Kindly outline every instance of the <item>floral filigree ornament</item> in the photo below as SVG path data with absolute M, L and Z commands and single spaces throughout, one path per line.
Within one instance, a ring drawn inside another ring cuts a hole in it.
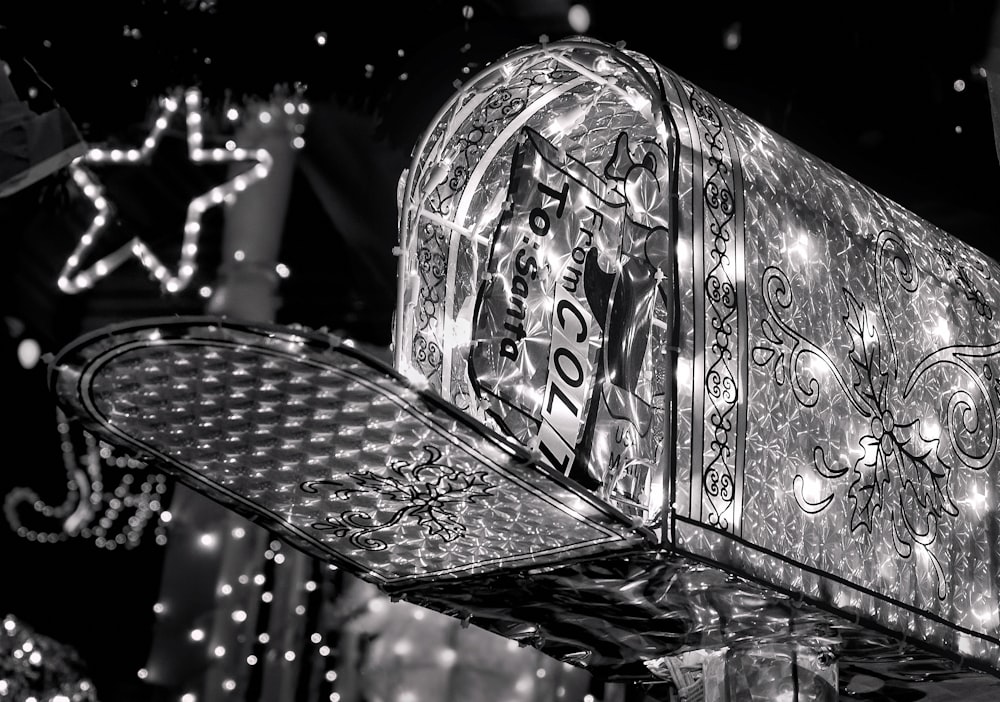
M 361 494 L 368 494 L 376 499 L 375 510 L 390 514 L 383 521 L 370 511 L 355 509 L 327 517 L 325 522 L 312 523 L 312 527 L 320 531 L 327 531 L 338 537 L 346 537 L 355 547 L 371 551 L 387 549 L 387 542 L 372 534 L 415 518 L 428 537 L 450 542 L 465 535 L 467 529 L 460 519 L 465 507 L 488 495 L 496 486 L 486 480 L 486 471 L 468 471 L 438 463 L 442 455 L 439 449 L 429 445 L 423 447 L 424 460 L 413 463 L 397 459 L 389 459 L 385 474 L 367 470 L 348 473 L 350 481 L 318 480 L 303 482 L 300 486 L 304 492 L 317 493 L 320 486 L 332 489 L 333 496 L 338 500 L 346 501 Z
M 856 440 L 861 453 L 852 466 L 829 462 L 824 446 L 813 446 L 813 468 L 826 479 L 852 478 L 847 495 L 852 504 L 851 529 L 873 533 L 879 513 L 888 517 L 893 545 L 898 556 L 909 559 L 915 547 L 925 552 L 935 572 L 938 598 L 945 598 L 945 574 L 932 549 L 940 520 L 960 514 L 950 491 L 950 475 L 958 468 L 982 469 L 992 461 L 997 449 L 996 413 L 997 402 L 980 373 L 988 379 L 994 374 L 986 360 L 1000 354 L 1000 342 L 982 346 L 948 345 L 927 354 L 905 376 L 899 371 L 900 357 L 889 320 L 884 279 L 891 276 L 905 293 L 915 294 L 919 286 L 911 255 L 904 241 L 894 231 L 882 230 L 874 240 L 876 291 L 875 310 L 845 287 L 843 323 L 852 344 L 849 354 L 850 368 L 843 372 L 829 353 L 794 328 L 782 315 L 792 306 L 791 285 L 784 271 L 770 266 L 763 272 L 762 289 L 767 312 L 760 329 L 770 345 L 755 346 L 751 354 L 757 366 L 771 365 L 777 386 L 788 384 L 799 404 L 812 408 L 820 398 L 820 384 L 809 364 L 822 364 L 856 414 L 868 421 L 868 431 Z M 916 403 L 914 390 L 927 386 L 932 369 L 948 381 L 942 387 L 946 396 L 936 410 Z M 834 500 L 833 492 L 815 501 L 804 496 L 806 477 L 799 473 L 793 478 L 794 495 L 799 508 L 814 515 L 826 510 Z

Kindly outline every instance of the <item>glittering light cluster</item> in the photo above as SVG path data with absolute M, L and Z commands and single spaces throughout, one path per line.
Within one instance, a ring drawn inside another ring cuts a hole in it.
M 270 540 L 261 561 L 244 559 L 234 565 L 236 569 L 221 569 L 216 588 L 217 607 L 191 623 L 186 635 L 190 642 L 200 647 L 209 667 L 221 671 L 219 685 L 222 691 L 246 695 L 268 666 L 277 666 L 286 679 L 296 679 L 300 658 L 325 667 L 321 676 L 328 695 L 337 695 L 333 685 L 338 678 L 335 633 L 321 630 L 322 621 L 317 615 L 323 608 L 306 605 L 312 600 L 322 600 L 329 596 L 327 581 L 310 578 L 303 581 L 278 570 L 287 562 L 281 541 Z M 206 551 L 217 549 L 224 535 L 216 532 L 194 530 L 192 534 L 192 549 Z M 175 612 L 178 603 L 162 599 L 153 605 L 154 615 L 167 625 L 178 625 Z M 154 657 L 135 673 L 139 679 L 162 683 L 161 663 Z M 214 691 L 193 689 L 183 692 L 179 702 L 197 702 L 201 693 L 212 699 Z M 271 631 L 308 631 L 304 638 L 274 640 Z M 237 544 L 250 536 L 245 527 L 232 527 L 228 536 Z M 276 590 L 290 586 L 294 590 L 277 594 L 284 601 L 275 601 Z M 278 625 L 268 619 L 276 616 L 284 618 Z M 337 571 L 336 565 L 328 565 L 327 572 Z M 284 606 L 293 601 L 297 604 L 285 610 Z M 301 621 L 286 620 L 288 616 Z
M 14 702 L 98 702 L 98 691 L 85 673 L 86 665 L 77 652 L 68 646 L 37 632 L 16 616 L 7 614 L 0 623 L 0 700 Z
M 146 469 L 145 463 L 116 452 L 110 445 L 84 430 L 74 430 L 63 412 L 57 408 L 57 425 L 66 476 L 67 495 L 60 505 L 49 505 L 30 487 L 14 487 L 4 498 L 4 515 L 15 534 L 30 541 L 49 543 L 61 542 L 71 538 L 84 539 L 105 550 L 132 549 L 140 544 L 148 527 L 152 522 L 157 545 L 166 544 L 166 532 L 158 519 L 168 487 L 167 479 L 163 474 Z M 30 508 L 37 520 L 47 524 L 48 528 L 31 525 L 24 512 Z M 118 475 L 116 484 L 108 484 L 110 475 Z M 83 455 L 77 455 L 82 438 Z
M 251 124 L 262 128 L 280 130 L 290 135 L 290 144 L 296 151 L 305 147 L 304 133 L 312 105 L 300 94 L 288 96 L 278 94 L 265 101 L 253 101 L 244 106 L 231 105 L 224 110 L 225 119 L 231 124 L 249 127 Z M 233 151 L 237 148 L 236 141 L 231 139 L 225 145 L 227 150 Z
M 351 580 L 331 608 L 341 634 L 340 642 L 341 654 L 352 666 L 359 692 L 364 699 L 405 700 L 412 702 L 453 702 L 475 698 L 488 688 L 492 697 L 510 702 L 536 702 L 542 700 L 562 702 L 582 702 L 593 680 L 586 671 L 544 655 L 535 649 L 486 630 L 468 625 L 459 619 L 403 601 L 394 601 L 367 583 Z
M 161 111 L 144 143 L 139 148 L 94 148 L 71 164 L 70 169 L 74 181 L 94 207 L 93 218 L 60 272 L 58 283 L 60 290 L 68 294 L 75 294 L 88 289 L 131 258 L 136 258 L 167 293 L 175 293 L 185 288 L 191 281 L 197 269 L 197 257 L 202 228 L 201 221 L 205 210 L 234 201 L 238 194 L 268 175 L 272 162 L 271 155 L 264 149 L 246 150 L 231 141 L 226 148 L 204 148 L 202 100 L 200 90 L 189 89 L 161 98 Z M 113 203 L 108 200 L 99 181 L 87 166 L 107 163 L 134 165 L 147 163 L 173 119 L 184 110 L 187 132 L 188 157 L 194 163 L 241 163 L 254 164 L 246 171 L 192 199 L 188 205 L 178 263 L 175 270 L 169 269 L 142 239 L 135 237 L 111 253 L 85 267 L 87 256 L 99 238 L 113 225 L 116 216 Z

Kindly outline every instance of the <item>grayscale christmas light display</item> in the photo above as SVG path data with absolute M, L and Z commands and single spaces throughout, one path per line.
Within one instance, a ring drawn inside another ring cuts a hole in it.
M 701 687 L 707 699 L 726 699 L 710 680 L 740 680 L 770 700 L 795 678 L 797 700 L 836 699 L 839 659 L 898 655 L 916 642 L 929 657 L 1000 675 L 997 518 L 1000 327 L 995 321 L 1000 267 L 986 256 L 782 138 L 644 55 L 583 37 L 515 50 L 487 67 L 457 92 L 431 123 L 400 182 L 399 271 L 392 368 L 365 355 L 348 340 L 302 328 L 215 318 L 152 319 L 109 328 L 80 339 L 53 360 L 52 385 L 62 405 L 105 441 L 120 444 L 315 556 L 339 564 L 393 596 L 461 618 L 609 678 Z

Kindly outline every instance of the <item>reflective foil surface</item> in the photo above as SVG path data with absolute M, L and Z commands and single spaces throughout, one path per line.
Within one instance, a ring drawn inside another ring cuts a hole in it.
M 562 560 L 652 543 L 649 533 L 545 467 L 535 467 L 526 451 L 501 439 L 429 395 L 403 385 L 392 370 L 329 335 L 281 327 L 233 324 L 211 319 L 177 318 L 135 323 L 80 340 L 54 360 L 54 386 L 61 399 L 98 436 L 148 457 L 190 486 L 275 532 L 318 558 L 343 562 L 352 572 L 379 584 L 448 577 Z
M 514 51 L 483 71 L 444 107 L 416 153 L 401 194 L 400 300 L 395 329 L 395 363 L 406 375 L 419 376 L 465 411 L 541 453 L 548 463 L 662 534 L 664 546 L 842 612 L 859 612 L 880 626 L 995 670 L 1000 669 L 997 419 L 1000 408 L 1000 326 L 995 318 L 1000 270 L 995 262 L 760 125 L 647 57 L 583 38 Z

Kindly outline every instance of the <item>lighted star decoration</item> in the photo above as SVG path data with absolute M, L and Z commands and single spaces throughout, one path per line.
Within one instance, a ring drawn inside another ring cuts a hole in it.
M 59 274 L 58 286 L 66 294 L 75 294 L 88 289 L 134 256 L 167 293 L 175 293 L 184 289 L 191 281 L 197 270 L 197 256 L 202 225 L 201 220 L 206 210 L 224 203 L 234 203 L 237 194 L 268 175 L 272 165 L 272 157 L 266 149 L 220 148 L 207 149 L 203 147 L 201 92 L 196 89 L 188 89 L 160 99 L 161 111 L 152 129 L 139 149 L 93 148 L 70 165 L 71 176 L 94 207 L 94 216 Z M 181 248 L 176 270 L 171 271 L 139 236 L 133 237 L 120 247 L 85 268 L 81 265 L 99 239 L 115 221 L 114 209 L 104 194 L 104 190 L 98 179 L 86 168 L 86 164 L 118 164 L 127 165 L 148 163 L 168 126 L 182 106 L 186 111 L 188 157 L 194 163 L 257 162 L 253 167 L 193 198 L 188 204 Z

